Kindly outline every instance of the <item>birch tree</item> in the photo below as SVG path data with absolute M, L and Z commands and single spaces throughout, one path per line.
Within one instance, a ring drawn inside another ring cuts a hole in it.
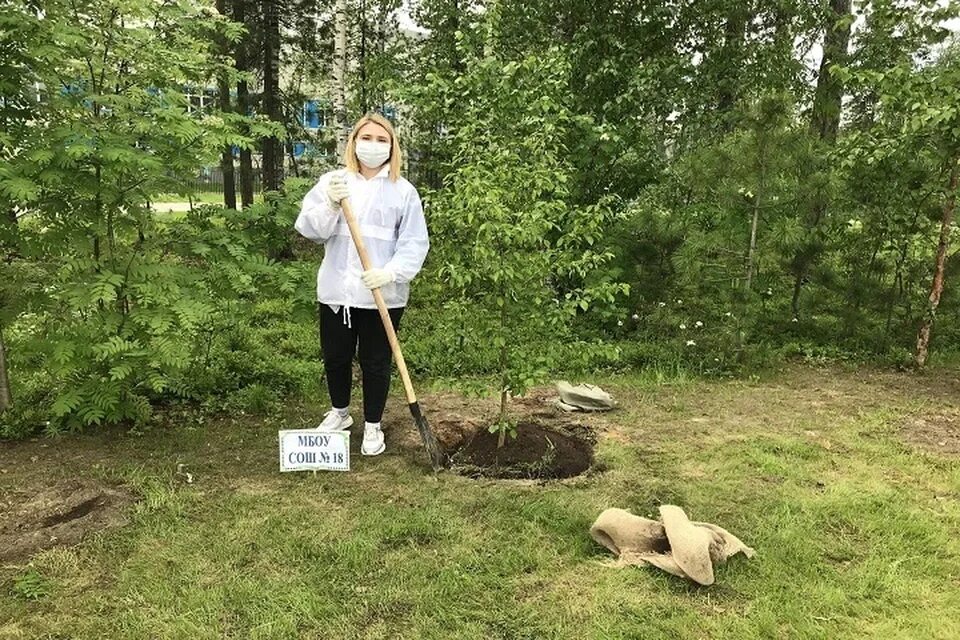
M 342 157 L 345 149 L 348 132 L 348 126 L 346 106 L 347 100 L 347 44 L 348 22 L 347 0 L 336 0 L 334 8 L 334 58 L 332 68 L 332 98 L 335 125 L 337 129 L 337 156 Z

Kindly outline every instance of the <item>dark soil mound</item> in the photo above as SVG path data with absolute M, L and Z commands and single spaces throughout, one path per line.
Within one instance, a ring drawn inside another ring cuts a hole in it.
M 592 444 L 571 435 L 558 432 L 536 423 L 528 422 L 518 424 L 516 439 L 508 436 L 503 448 L 497 449 L 498 434 L 482 428 L 476 432 L 474 437 L 451 453 L 450 458 L 454 468 L 468 475 L 505 478 L 550 479 L 571 477 L 581 474 L 591 466 L 593 454 Z

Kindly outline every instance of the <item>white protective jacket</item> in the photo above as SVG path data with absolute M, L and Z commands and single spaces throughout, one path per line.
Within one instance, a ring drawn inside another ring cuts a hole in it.
M 389 179 L 388 164 L 374 177 L 368 180 L 358 173 L 342 170 L 349 190 L 350 198 L 373 267 L 388 269 L 396 275 L 396 282 L 385 285 L 380 289 L 388 308 L 405 307 L 409 296 L 409 283 L 421 269 L 429 248 L 428 233 L 420 197 L 414 186 L 401 176 L 395 183 Z M 315 242 L 325 244 L 324 256 L 317 276 L 317 299 L 339 312 L 339 306 L 371 309 L 376 308 L 372 293 L 361 281 L 362 266 L 341 209 L 332 207 L 326 193 L 326 187 L 335 171 L 322 175 L 316 184 L 305 196 L 294 228 L 302 235 Z

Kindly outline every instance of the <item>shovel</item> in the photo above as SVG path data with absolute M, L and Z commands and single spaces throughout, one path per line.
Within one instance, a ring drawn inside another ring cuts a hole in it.
M 428 454 L 434 471 L 438 471 L 443 467 L 444 456 L 434 435 L 418 403 L 401 350 L 395 330 L 380 289 L 372 289 L 372 291 L 396 364 L 403 382 L 410 411 Z M 355 216 L 348 198 L 344 198 L 340 204 L 364 270 L 369 270 L 372 266 Z

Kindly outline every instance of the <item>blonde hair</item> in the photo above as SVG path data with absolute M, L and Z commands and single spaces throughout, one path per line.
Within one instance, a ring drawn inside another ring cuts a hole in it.
M 395 182 L 400 176 L 402 155 L 398 140 L 393 127 L 387 119 L 379 114 L 372 113 L 364 116 L 355 124 L 347 139 L 344 155 L 344 162 L 346 169 L 359 174 L 360 166 L 356 153 L 356 139 L 361 128 L 368 123 L 374 123 L 384 128 L 389 134 L 391 141 L 391 153 L 388 161 L 389 165 L 389 179 Z

